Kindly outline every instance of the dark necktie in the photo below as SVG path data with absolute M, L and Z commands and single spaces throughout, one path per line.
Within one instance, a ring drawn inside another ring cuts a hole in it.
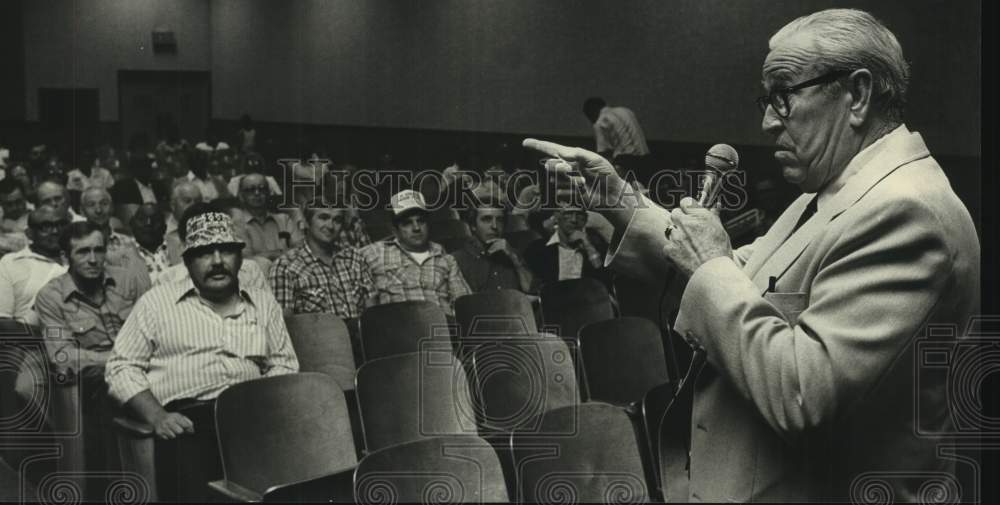
M 818 194 L 812 198 L 803 211 L 800 217 L 795 226 L 790 234 L 794 234 L 797 230 L 815 214 L 817 210 L 817 204 Z

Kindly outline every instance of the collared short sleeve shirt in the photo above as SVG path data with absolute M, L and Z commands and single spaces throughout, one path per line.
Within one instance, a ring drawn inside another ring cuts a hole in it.
M 360 250 L 373 276 L 375 303 L 382 304 L 414 300 L 427 300 L 435 303 L 448 315 L 454 315 L 453 304 L 458 297 L 471 293 L 454 257 L 446 253 L 439 244 L 432 243 L 426 260 L 418 264 L 411 255 L 402 250 L 395 240 L 373 242 Z

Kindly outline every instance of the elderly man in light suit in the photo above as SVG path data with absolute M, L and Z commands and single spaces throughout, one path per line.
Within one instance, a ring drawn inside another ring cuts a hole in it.
M 679 312 L 674 327 L 708 362 L 695 377 L 690 465 L 664 465 L 666 498 L 681 501 L 762 501 L 863 499 L 864 486 L 882 480 L 897 501 L 916 501 L 921 486 L 954 470 L 934 452 L 941 440 L 918 434 L 914 400 L 918 397 L 924 431 L 946 432 L 950 422 L 943 374 L 932 376 L 915 366 L 914 343 L 933 322 L 963 325 L 978 308 L 980 247 L 973 222 L 918 133 L 910 132 L 901 120 L 909 71 L 897 40 L 887 28 L 864 11 L 837 9 L 818 12 L 789 23 L 772 37 L 763 67 L 762 129 L 776 140 L 776 157 L 785 177 L 804 191 L 762 238 L 734 252 L 716 214 L 687 199 L 671 213 L 629 193 L 606 160 L 586 151 L 528 139 L 524 145 L 574 164 L 587 183 L 601 182 L 600 191 L 582 190 L 617 228 L 609 264 L 627 273 L 680 284 Z M 548 161 L 548 169 L 566 175 L 571 166 L 557 159 Z

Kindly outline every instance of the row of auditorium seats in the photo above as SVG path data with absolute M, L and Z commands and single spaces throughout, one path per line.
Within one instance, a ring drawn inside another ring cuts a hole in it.
M 635 317 L 615 317 L 609 295 L 599 282 L 562 281 L 543 290 L 540 319 L 545 333 L 539 333 L 531 301 L 518 291 L 473 294 L 458 300 L 454 325 L 432 303 L 406 302 L 371 308 L 361 317 L 359 350 L 353 348 L 346 324 L 335 316 L 319 314 L 295 315 L 286 319 L 302 369 L 301 378 L 262 379 L 228 389 L 216 404 L 216 421 L 225 478 L 211 486 L 228 498 L 319 499 L 381 501 L 379 491 L 406 501 L 416 489 L 435 490 L 451 501 L 500 499 L 492 479 L 499 481 L 508 499 L 553 499 L 548 493 L 567 492 L 582 499 L 614 499 L 603 493 L 619 492 L 628 497 L 661 496 L 659 457 L 661 421 L 673 393 L 660 333 L 653 322 Z M 155 446 L 149 429 L 124 417 L 115 420 L 123 469 L 143 478 L 143 494 L 156 498 Z M 475 460 L 474 468 L 502 468 L 501 473 L 483 470 L 476 488 L 423 475 L 433 461 L 385 471 L 386 462 L 405 462 L 428 450 L 444 465 L 463 466 L 444 447 L 467 452 L 485 443 L 492 448 L 496 462 Z M 78 435 L 61 440 L 68 449 L 60 460 L 60 470 L 71 470 L 81 463 L 66 460 L 84 449 L 69 447 L 84 439 Z M 366 469 L 380 469 L 395 476 L 378 487 Z M 264 467 L 244 471 L 236 469 L 253 461 L 269 461 Z M 629 457 L 599 453 L 611 449 L 628 452 Z M 628 431 L 610 429 L 623 419 Z M 63 388 L 63 398 L 73 398 L 72 388 Z

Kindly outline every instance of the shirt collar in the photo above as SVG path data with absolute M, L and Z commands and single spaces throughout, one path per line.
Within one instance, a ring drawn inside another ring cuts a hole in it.
M 479 256 L 484 255 L 487 249 L 485 244 L 482 241 L 475 237 L 469 237 L 466 241 L 464 248 L 466 251 L 474 256 Z
M 64 302 L 68 302 L 72 298 L 74 294 L 85 297 L 85 294 L 79 290 L 72 277 L 71 273 L 67 272 L 56 279 L 56 285 L 61 298 Z M 115 279 L 105 271 L 103 282 L 105 288 L 113 288 L 117 286 Z
M 245 219 L 245 223 L 258 222 L 260 225 L 269 220 L 272 221 L 277 221 L 275 217 L 271 212 L 267 212 L 263 220 L 260 220 L 253 215 L 249 212 L 244 212 Z

